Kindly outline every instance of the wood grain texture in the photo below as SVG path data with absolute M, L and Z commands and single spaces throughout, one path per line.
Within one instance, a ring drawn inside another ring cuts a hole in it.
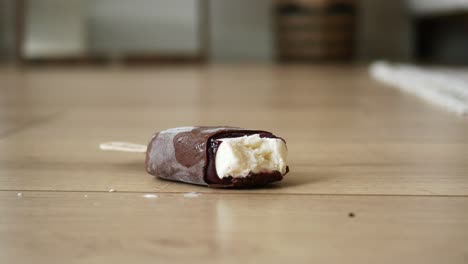
M 151 191 L 163 188 L 167 191 L 235 192 L 239 191 L 216 190 L 184 184 L 176 184 L 151 178 L 143 169 L 143 155 L 137 154 L 101 152 L 98 148 L 98 143 L 115 140 L 146 143 L 154 131 L 185 125 L 229 125 L 270 130 L 288 140 L 291 172 L 282 183 L 269 188 L 242 192 L 287 193 L 423 195 L 468 195 L 468 121 L 371 81 L 363 68 L 328 66 L 321 67 L 289 66 L 234 66 L 109 69 L 101 68 L 27 68 L 22 71 L 3 69 L 0 88 L 0 190 L 104 191 L 112 188 L 124 191 Z
M 296 263 L 467 263 L 468 232 L 468 121 L 370 80 L 364 67 L 338 66 L 289 66 L 231 65 L 233 66 L 126 68 L 0 68 L 0 263 L 165 263 L 282 263 L 289 261 Z M 214 189 L 159 180 L 145 174 L 143 154 L 101 152 L 98 143 L 115 140 L 146 143 L 154 131 L 185 125 L 228 125 L 269 130 L 287 139 L 291 171 L 282 182 L 262 188 L 243 190 Z M 183 194 L 195 191 L 201 193 L 200 197 L 188 199 Z M 152 200 L 141 196 L 147 193 L 157 193 L 160 197 Z
M 152 263 L 166 263 L 170 261 L 180 263 L 279 263 L 289 262 L 300 263 L 466 263 L 468 256 L 466 244 L 468 237 L 468 197 L 420 197 L 280 195 L 206 194 L 193 198 L 185 198 L 182 193 L 176 194 L 160 193 L 158 198 L 144 198 L 142 193 L 26 192 L 19 198 L 15 192 L 0 192 L 0 260 L 4 263 Z M 351 211 L 355 217 L 348 217 Z

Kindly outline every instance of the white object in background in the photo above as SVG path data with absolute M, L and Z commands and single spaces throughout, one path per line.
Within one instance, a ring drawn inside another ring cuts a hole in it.
M 371 65 L 369 70 L 372 77 L 378 80 L 397 87 L 402 90 L 422 98 L 432 103 L 443 107 L 452 112 L 462 115 L 468 115 L 468 71 L 448 69 L 447 68 L 441 69 L 434 68 L 430 69 L 404 64 L 392 64 L 385 62 L 376 62 Z

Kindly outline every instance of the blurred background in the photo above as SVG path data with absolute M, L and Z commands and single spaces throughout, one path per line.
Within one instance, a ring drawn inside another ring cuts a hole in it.
M 362 62 L 380 59 L 429 63 L 468 64 L 468 1 L 464 0 L 301 0 L 144 0 L 0 0 L 0 61 L 10 63 L 38 64 L 43 63 L 141 64 L 166 62 L 177 63 L 206 63 L 253 62 L 263 63 L 300 61 L 309 63 L 344 62 Z

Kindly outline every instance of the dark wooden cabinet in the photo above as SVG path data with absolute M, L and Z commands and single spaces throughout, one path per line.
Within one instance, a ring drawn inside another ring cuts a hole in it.
M 350 60 L 353 56 L 355 30 L 356 10 L 354 1 L 347 0 L 321 1 L 314 0 L 306 1 L 283 0 L 276 3 L 275 10 L 275 19 L 278 59 L 281 61 L 343 61 Z

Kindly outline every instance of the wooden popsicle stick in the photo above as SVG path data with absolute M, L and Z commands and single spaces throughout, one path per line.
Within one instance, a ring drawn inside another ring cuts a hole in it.
M 116 151 L 127 152 L 142 153 L 146 153 L 147 147 L 146 145 L 139 144 L 127 142 L 104 142 L 106 143 L 101 143 L 99 146 L 100 149 L 104 151 Z

